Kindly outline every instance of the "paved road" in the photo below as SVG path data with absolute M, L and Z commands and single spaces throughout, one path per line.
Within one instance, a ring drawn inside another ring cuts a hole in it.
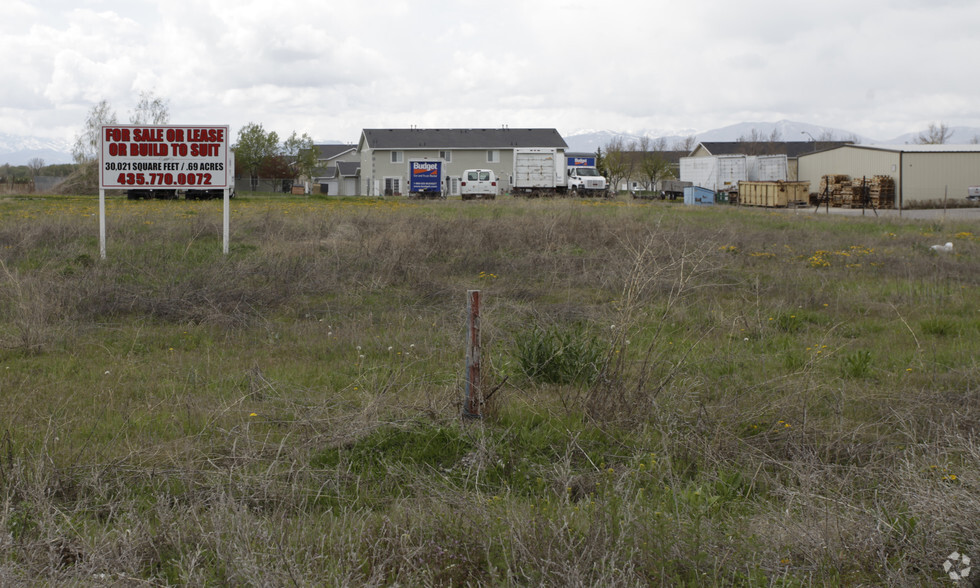
M 890 209 L 877 211 L 878 218 L 898 218 L 916 220 L 937 220 L 944 219 L 960 221 L 975 221 L 980 223 L 980 207 L 972 208 L 950 208 L 945 211 L 941 209 L 919 209 L 898 211 Z M 830 215 L 851 216 L 862 216 L 874 218 L 876 213 L 869 209 L 865 210 L 846 208 L 836 208 L 832 207 L 828 210 Z M 814 213 L 814 206 L 805 208 L 773 209 L 786 211 L 791 214 L 828 215 L 827 208 L 822 206 L 818 212 Z

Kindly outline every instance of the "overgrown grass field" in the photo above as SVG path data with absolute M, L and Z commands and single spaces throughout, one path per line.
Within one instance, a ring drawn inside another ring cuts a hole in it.
M 221 254 L 221 202 L 107 202 L 107 259 L 99 259 L 97 199 L 54 197 L 0 200 L 0 583 L 7 585 L 537 585 L 666 586 L 953 585 L 942 565 L 953 551 L 980 559 L 980 236 L 971 225 L 834 217 L 722 207 L 695 210 L 667 203 L 499 200 L 491 202 L 251 198 L 232 202 L 230 254 Z M 481 289 L 485 403 L 481 420 L 461 421 L 467 289 Z M 953 253 L 934 253 L 929 244 L 954 242 Z

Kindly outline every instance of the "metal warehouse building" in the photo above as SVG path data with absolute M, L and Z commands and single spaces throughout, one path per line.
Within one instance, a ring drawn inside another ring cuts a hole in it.
M 849 145 L 833 149 L 799 156 L 799 180 L 810 182 L 811 191 L 816 192 L 823 176 L 841 174 L 857 179 L 879 175 L 892 177 L 895 184 L 895 200 L 897 208 L 907 207 L 911 204 L 930 202 L 941 203 L 947 196 L 950 200 L 966 198 L 969 186 L 980 186 L 980 145 Z

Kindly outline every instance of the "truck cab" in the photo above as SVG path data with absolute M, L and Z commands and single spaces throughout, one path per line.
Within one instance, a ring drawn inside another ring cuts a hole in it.
M 596 160 L 594 156 L 567 156 L 567 181 L 569 190 L 580 195 L 589 195 L 606 196 L 608 187 L 607 181 L 599 172 L 596 166 Z

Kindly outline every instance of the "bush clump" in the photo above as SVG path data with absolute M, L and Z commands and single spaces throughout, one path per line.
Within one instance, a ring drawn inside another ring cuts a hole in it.
M 522 375 L 532 381 L 550 384 L 590 384 L 594 382 L 600 371 L 606 352 L 606 347 L 580 324 L 569 328 L 553 326 L 543 329 L 535 325 L 516 336 L 516 354 Z

